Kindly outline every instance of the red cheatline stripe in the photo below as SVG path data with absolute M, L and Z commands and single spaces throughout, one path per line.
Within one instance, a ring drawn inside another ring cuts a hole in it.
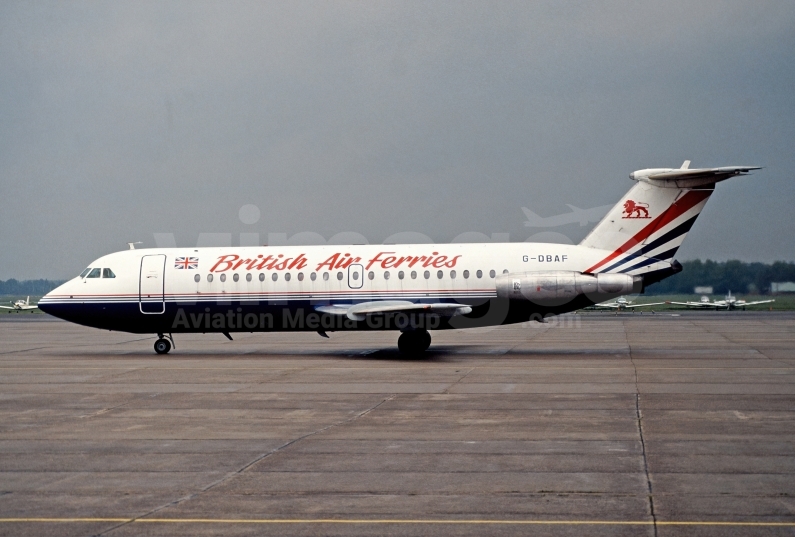
M 590 273 L 641 243 L 653 233 L 674 220 L 699 203 L 711 196 L 712 190 L 692 190 L 673 203 L 669 208 L 611 254 L 595 265 L 584 271 L 586 273 Z

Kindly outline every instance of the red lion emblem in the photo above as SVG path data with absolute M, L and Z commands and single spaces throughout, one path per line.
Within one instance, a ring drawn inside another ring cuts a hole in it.
M 632 218 L 642 219 L 646 219 L 650 218 L 648 208 L 648 204 L 643 203 L 639 203 L 632 200 L 627 200 L 624 204 L 624 214 L 623 218 L 627 219 Z

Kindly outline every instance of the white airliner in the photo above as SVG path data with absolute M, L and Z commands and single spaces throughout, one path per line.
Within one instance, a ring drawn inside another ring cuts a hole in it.
M 39 307 L 36 305 L 30 305 L 30 297 L 28 296 L 25 301 L 21 300 L 12 303 L 12 306 L 0 306 L 0 308 L 18 311 L 37 309 Z
M 729 292 L 723 300 L 710 301 L 709 296 L 702 296 L 699 302 L 690 301 L 686 302 L 677 302 L 673 301 L 669 304 L 686 306 L 691 308 L 710 309 L 716 309 L 714 310 L 725 309 L 730 310 L 739 308 L 745 310 L 747 306 L 776 302 L 774 299 L 763 300 L 750 302 L 740 299 L 739 300 Z
M 162 354 L 172 349 L 174 333 L 220 332 L 231 340 L 231 332 L 310 331 L 379 330 L 401 331 L 397 346 L 404 353 L 419 353 L 430 347 L 430 330 L 488 326 L 538 320 L 633 293 L 682 270 L 674 255 L 715 188 L 715 183 L 760 168 L 743 166 L 687 170 L 688 161 L 681 169 L 643 169 L 629 175 L 636 183 L 579 245 L 535 243 L 435 244 L 142 249 L 119 251 L 94 260 L 80 275 L 57 288 L 39 301 L 40 310 L 70 321 L 102 329 L 158 334 L 155 351 Z

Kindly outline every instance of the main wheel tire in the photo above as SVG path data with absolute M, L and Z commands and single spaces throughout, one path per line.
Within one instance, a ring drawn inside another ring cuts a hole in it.
M 171 349 L 171 344 L 168 340 L 164 338 L 159 338 L 154 344 L 154 349 L 157 354 L 167 354 Z
M 412 336 L 409 332 L 404 332 L 399 336 L 398 341 L 398 348 L 401 354 L 407 355 L 413 353 L 414 342 Z
M 420 355 L 430 346 L 431 340 L 430 334 L 424 330 L 418 330 L 414 331 L 408 331 L 401 334 L 398 340 L 398 347 L 400 352 L 405 355 Z
M 418 331 L 417 337 L 420 350 L 422 352 L 426 351 L 430 347 L 431 343 L 431 335 L 425 330 L 421 330 L 423 331 Z

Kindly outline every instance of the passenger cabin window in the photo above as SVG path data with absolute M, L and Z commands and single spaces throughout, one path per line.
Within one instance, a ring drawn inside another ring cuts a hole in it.
M 495 278 L 496 277 L 496 273 L 494 269 L 490 270 L 489 275 L 491 278 Z
M 259 276 L 259 280 L 260 282 L 264 282 L 265 278 L 265 274 L 264 273 L 260 273 Z
M 463 273 L 463 277 L 466 279 L 468 279 L 470 274 L 468 270 L 464 270 Z
M 337 279 L 341 281 L 343 278 L 343 274 L 342 272 L 338 272 L 337 275 Z
M 412 271 L 411 273 L 411 277 L 412 279 L 416 279 L 417 277 L 417 273 L 416 271 Z
M 274 273 L 276 272 L 272 273 L 272 281 L 274 281 L 274 282 L 278 280 L 278 273 Z
M 87 274 L 91 271 L 91 268 L 86 268 L 80 275 L 79 277 L 81 278 L 85 278 Z
M 483 274 L 481 270 L 477 270 L 476 275 L 478 279 L 482 278 Z
M 291 275 L 288 271 L 288 273 L 286 273 L 284 277 L 286 281 L 290 281 L 291 279 Z
M 385 271 L 384 274 L 384 279 L 387 280 L 390 278 L 390 274 L 389 271 Z
M 404 277 L 405 276 L 404 271 L 399 271 L 398 274 L 398 278 L 402 280 Z
M 213 274 L 208 274 L 207 276 L 207 280 L 208 282 L 212 282 L 213 280 Z
M 303 281 L 304 280 L 304 276 L 303 273 L 299 272 L 297 276 L 297 277 L 299 281 Z
M 221 282 L 225 282 L 226 280 L 226 274 L 221 274 L 220 276 L 220 280 Z
M 201 278 L 199 274 L 196 274 L 194 277 L 194 281 L 198 283 L 198 281 L 199 283 Z
M 310 277 L 311 281 L 315 281 L 317 277 L 316 273 L 314 272 L 313 271 L 310 275 Z
M 251 273 L 247 273 L 246 277 L 246 281 L 249 282 L 253 281 L 252 280 L 252 275 Z
M 234 282 L 238 282 L 239 280 L 239 274 L 235 273 L 233 276 L 233 278 Z
M 100 278 L 101 274 L 101 269 L 99 268 L 93 268 L 88 274 L 85 278 Z

